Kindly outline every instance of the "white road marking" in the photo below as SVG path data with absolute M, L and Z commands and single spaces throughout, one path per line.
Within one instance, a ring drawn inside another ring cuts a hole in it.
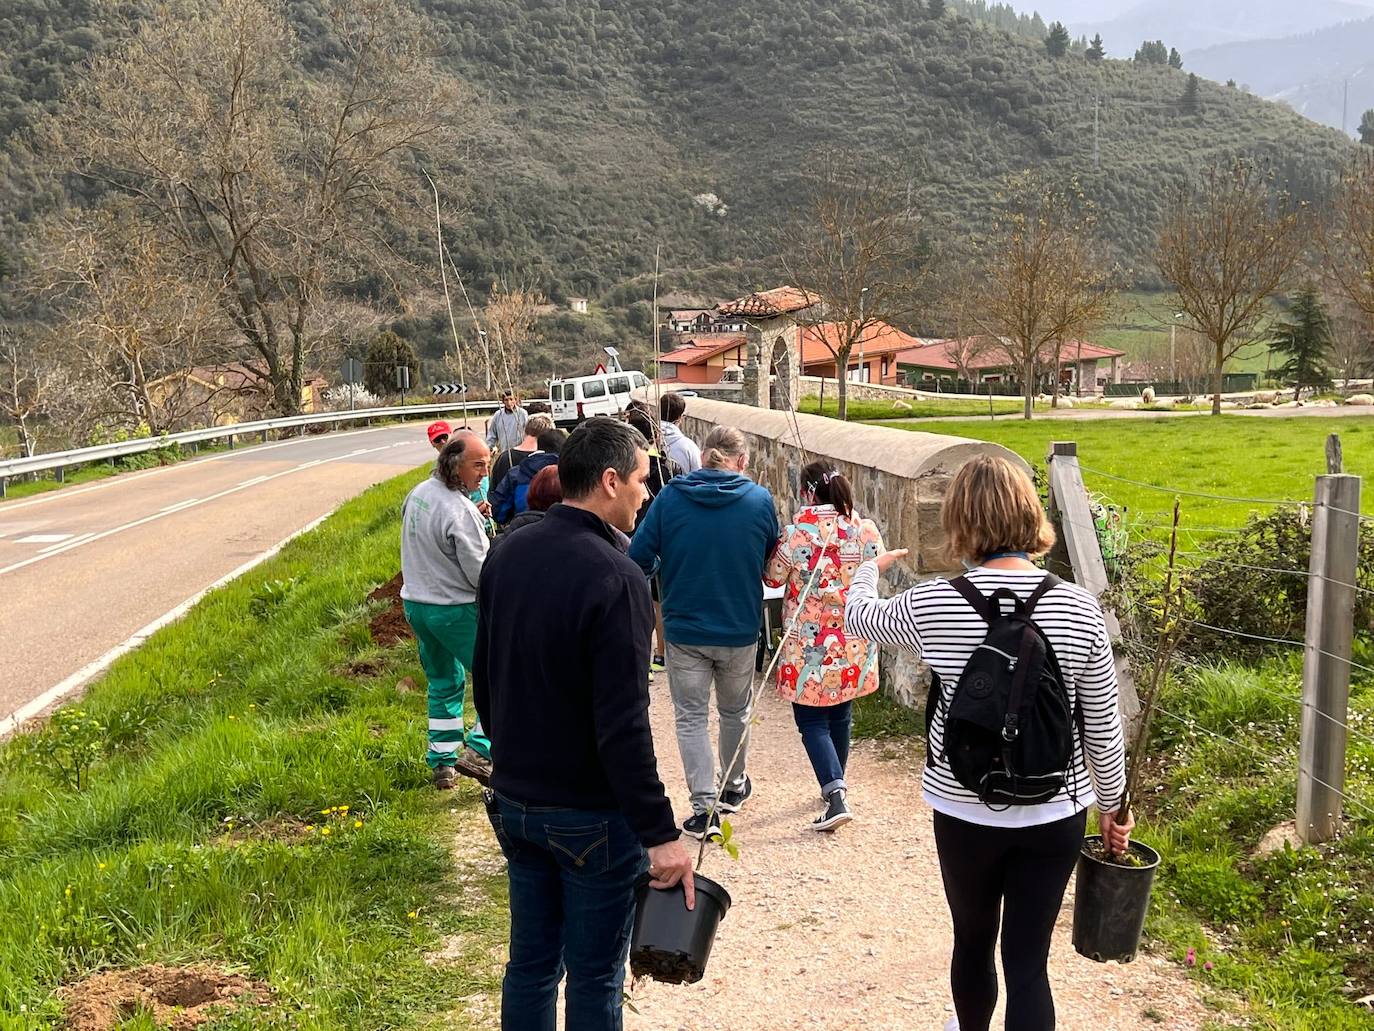
M 245 488 L 240 484 L 182 506 L 145 516 L 98 533 L 84 539 L 68 542 L 53 550 L 36 555 L 28 559 L 0 568 L 0 575 L 15 571 L 54 556 L 65 554 L 74 549 L 151 522 L 171 514 L 175 514 L 222 498 L 237 493 Z M 289 475 L 302 469 L 341 460 L 344 456 L 330 458 L 283 470 L 267 476 L 263 482 Z M 392 445 L 381 445 L 374 448 L 368 449 L 366 453 L 388 450 Z
M 286 537 L 270 548 L 249 560 L 134 633 L 131 637 L 7 716 L 0 718 L 0 740 L 12 733 L 23 723 L 73 693 L 112 664 L 118 658 L 140 646 L 155 632 L 180 618 L 208 593 L 230 582 L 276 554 L 292 540 L 319 526 L 332 513 L 326 513 Z
M 40 554 L 44 553 L 88 537 L 94 536 L 94 532 L 89 532 L 72 537 L 71 535 L 61 535 L 62 541 L 54 543 L 40 549 Z
M 164 507 L 159 511 L 162 513 L 170 513 L 185 507 L 189 507 L 198 503 L 199 499 L 193 498 L 187 498 Z
M 240 487 L 246 487 L 255 485 L 264 481 L 268 478 L 264 475 L 260 475 L 244 481 L 239 484 Z
M 75 535 L 69 534 L 34 534 L 18 539 L 13 543 L 22 544 L 43 544 L 48 545 L 60 543 L 70 539 Z
M 264 452 L 321 439 L 315 436 L 308 436 L 212 454 L 146 470 L 132 471 L 116 475 L 87 486 L 53 490 L 32 498 L 19 501 L 0 501 L 0 512 L 6 513 L 63 498 L 70 498 L 94 491 L 132 482 L 155 475 L 198 466 L 225 459 L 255 456 Z M 373 427 L 327 434 L 329 441 L 357 435 L 383 432 L 414 425 L 403 422 L 387 426 Z M 411 446 L 413 441 L 402 441 L 392 446 Z M 416 439 L 423 442 L 423 435 Z

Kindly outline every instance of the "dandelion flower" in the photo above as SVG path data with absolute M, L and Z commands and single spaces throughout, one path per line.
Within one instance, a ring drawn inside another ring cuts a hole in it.
M 107 868 L 107 864 L 104 862 L 98 862 L 98 870 L 103 871 Z
M 411 911 L 407 914 L 407 918 L 413 920 L 417 919 L 418 915 L 417 911 Z
M 329 827 L 323 827 L 320 832 L 322 836 L 329 836 L 331 832 Z
M 359 820 L 354 820 L 354 829 L 363 828 L 363 821 Z

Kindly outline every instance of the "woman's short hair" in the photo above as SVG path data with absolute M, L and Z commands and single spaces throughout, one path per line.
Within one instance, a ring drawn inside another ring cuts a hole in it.
M 537 439 L 540 434 L 556 428 L 551 414 L 531 414 L 527 420 L 525 428 L 526 435 Z
M 704 467 L 716 469 L 726 468 L 748 453 L 744 435 L 737 429 L 726 426 L 717 426 L 708 435 L 702 445 L 702 463 Z
M 528 509 L 535 511 L 545 511 L 563 500 L 557 464 L 542 468 L 531 481 L 527 491 L 526 501 Z
M 1002 457 L 983 455 L 972 459 L 960 468 L 947 488 L 941 512 L 941 523 L 947 538 L 946 546 L 950 557 L 955 560 L 980 561 L 1000 551 L 1022 551 L 1033 557 L 1041 557 L 1050 550 L 1056 539 L 1032 480 L 1021 467 Z

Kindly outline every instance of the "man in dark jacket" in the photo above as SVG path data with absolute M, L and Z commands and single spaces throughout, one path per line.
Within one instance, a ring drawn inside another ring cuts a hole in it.
M 579 426 L 560 451 L 559 475 L 565 500 L 485 563 L 480 581 L 478 635 L 473 670 L 475 704 L 492 743 L 493 774 L 487 812 L 508 863 L 511 939 L 502 997 L 502 1031 L 554 1028 L 558 981 L 567 973 L 565 1028 L 581 1031 L 615 1031 L 621 1027 L 622 985 L 633 917 L 635 880 L 646 867 L 656 888 L 683 884 L 688 909 L 694 906 L 692 859 L 682 844 L 657 768 L 648 715 L 648 670 L 652 609 L 645 577 L 620 549 L 644 497 L 648 460 L 643 437 L 622 422 L 596 417 Z
M 745 475 L 748 458 L 744 436 L 735 428 L 715 427 L 702 446 L 702 468 L 669 481 L 651 506 L 632 543 L 629 555 L 648 575 L 660 574 L 669 684 L 674 706 L 677 738 L 694 814 L 683 825 L 684 832 L 700 839 L 720 833 L 719 812 L 738 812 L 753 790 L 746 769 L 748 725 L 756 654 L 762 614 L 762 574 L 780 533 L 772 495 Z M 709 712 L 713 681 L 719 718 L 719 757 L 723 781 L 717 798 L 717 766 L 710 739 Z
M 560 448 L 568 436 L 566 431 L 555 428 L 542 432 L 537 439 L 538 451 L 523 460 L 506 474 L 491 494 L 493 519 L 500 525 L 505 525 L 527 508 L 526 498 L 529 486 L 537 474 L 545 468 L 558 463 Z

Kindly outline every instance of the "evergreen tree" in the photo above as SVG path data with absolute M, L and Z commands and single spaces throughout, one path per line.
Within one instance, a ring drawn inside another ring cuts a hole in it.
M 1313 392 L 1330 384 L 1329 354 L 1332 342 L 1329 319 L 1313 286 L 1309 285 L 1299 291 L 1293 299 L 1287 320 L 1279 326 L 1271 348 L 1287 358 L 1280 370 L 1286 381 L 1295 387 L 1295 400 L 1304 387 L 1311 387 Z
M 929 18 L 936 19 L 943 18 L 946 8 L 946 0 L 927 0 L 927 14 Z
M 396 377 L 396 368 L 402 365 L 411 369 L 413 386 L 415 373 L 419 365 L 418 357 L 411 344 L 390 330 L 386 330 L 373 339 L 367 349 L 364 364 L 364 385 L 369 392 L 381 398 L 397 392 Z
M 1053 58 L 1060 58 L 1068 51 L 1070 40 L 1069 32 L 1063 24 L 1057 21 L 1050 26 L 1050 30 L 1045 42 L 1047 52 Z
M 1105 56 L 1105 47 L 1100 33 L 1095 35 L 1086 52 L 1087 59 L 1094 62 L 1102 60 Z
M 1228 88 L 1232 88 L 1233 89 L 1237 88 L 1237 84 L 1236 80 L 1232 78 L 1227 80 L 1226 84 Z
M 1180 103 L 1180 108 L 1184 114 L 1197 114 L 1200 109 L 1200 85 L 1198 77 L 1195 73 L 1190 73 Z
M 1182 69 L 1182 57 L 1176 49 L 1170 48 L 1168 56 L 1168 64 L 1171 68 Z
M 1370 146 L 1374 146 L 1374 109 L 1368 109 L 1363 114 L 1358 129 L 1361 143 Z
M 1135 63 L 1164 65 L 1168 63 L 1169 57 L 1169 51 L 1160 40 L 1143 42 L 1134 55 Z

